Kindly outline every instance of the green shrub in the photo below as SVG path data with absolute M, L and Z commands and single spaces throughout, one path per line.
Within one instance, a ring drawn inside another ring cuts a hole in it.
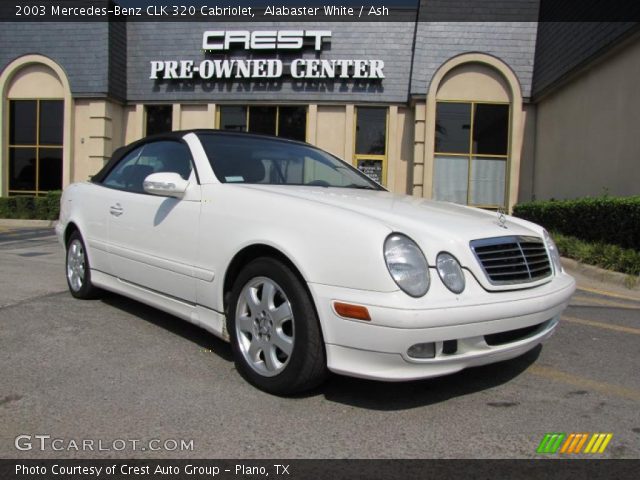
M 36 197 L 34 200 L 34 218 L 39 219 L 48 219 L 49 215 L 49 200 L 45 197 Z
M 16 197 L 16 217 L 22 219 L 35 219 L 35 197 L 28 197 Z
M 59 217 L 60 206 L 60 202 L 62 191 L 50 191 L 45 198 L 48 206 L 48 215 L 45 219 L 52 220 L 57 220 Z
M 0 200 L 0 218 L 15 218 L 15 209 L 16 211 L 15 198 L 13 197 L 2 197 Z
M 53 191 L 46 194 L 48 195 L 41 197 L 26 196 L 10 197 L 0 197 L 0 218 L 15 219 L 32 219 L 55 220 L 59 218 L 59 208 L 61 191 Z
M 616 245 L 609 244 L 602 242 L 588 242 L 556 232 L 552 232 L 552 236 L 556 243 L 560 252 L 563 256 L 577 260 L 581 262 L 632 275 L 640 275 L 640 252 L 632 249 L 626 249 Z
M 556 201 L 538 201 L 516 205 L 513 212 L 515 216 L 538 223 L 550 231 L 554 231 L 586 241 L 603 243 L 640 251 L 640 196 L 624 197 L 603 197 Z

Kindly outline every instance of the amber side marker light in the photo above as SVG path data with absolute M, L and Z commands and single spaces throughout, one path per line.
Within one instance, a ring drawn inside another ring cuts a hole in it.
M 360 320 L 369 321 L 372 320 L 366 307 L 355 305 L 338 302 L 334 302 L 334 308 L 337 314 L 342 317 L 355 319 Z

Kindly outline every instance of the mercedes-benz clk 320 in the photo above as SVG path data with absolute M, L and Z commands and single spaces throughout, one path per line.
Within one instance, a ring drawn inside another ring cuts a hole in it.
M 238 371 L 254 386 L 279 395 L 307 390 L 321 383 L 328 372 L 393 382 L 445 375 L 470 367 L 511 359 L 535 347 L 552 334 L 575 288 L 575 281 L 564 272 L 556 246 L 544 228 L 526 221 L 494 212 L 391 193 L 348 164 L 309 144 L 265 136 L 209 130 L 194 130 L 149 137 L 117 150 L 106 166 L 89 181 L 72 184 L 63 193 L 57 233 L 66 251 L 66 276 L 72 296 L 83 299 L 96 296 L 103 289 L 130 297 L 193 323 L 230 342 Z

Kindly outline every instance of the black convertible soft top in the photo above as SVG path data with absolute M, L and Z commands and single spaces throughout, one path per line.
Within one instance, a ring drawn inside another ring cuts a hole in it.
M 117 148 L 113 153 L 109 161 L 105 164 L 101 170 L 91 177 L 91 182 L 97 183 L 101 183 L 108 174 L 121 159 L 130 152 L 142 145 L 151 141 L 166 140 L 181 141 L 184 136 L 189 133 L 214 133 L 222 135 L 237 136 L 249 136 L 265 138 L 265 137 L 284 142 L 308 145 L 306 143 L 274 136 L 270 135 L 258 134 L 246 132 L 233 132 L 221 130 L 209 129 L 192 129 L 186 130 L 176 131 L 148 136 L 122 147 Z

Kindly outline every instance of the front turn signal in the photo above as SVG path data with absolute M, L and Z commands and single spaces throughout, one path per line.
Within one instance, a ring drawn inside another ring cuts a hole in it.
M 340 302 L 334 302 L 334 308 L 337 314 L 345 318 L 349 318 L 359 320 L 368 321 L 372 321 L 368 311 L 366 307 L 357 305 L 348 304 Z

